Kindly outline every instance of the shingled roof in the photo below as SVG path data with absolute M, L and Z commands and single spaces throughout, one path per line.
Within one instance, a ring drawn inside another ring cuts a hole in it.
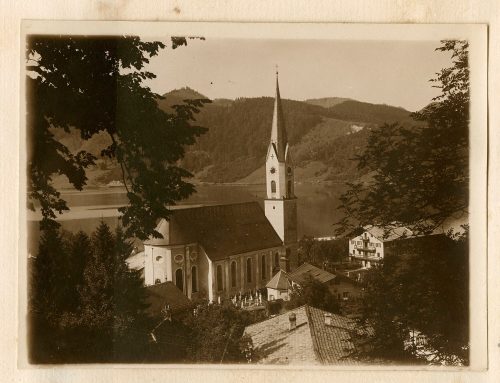
M 156 229 L 163 235 L 164 239 L 150 239 L 144 243 L 153 245 L 169 245 L 187 243 L 197 243 L 201 245 L 208 256 L 212 261 L 224 259 L 232 255 L 282 246 L 282 242 L 257 202 L 248 202 L 232 204 L 204 206 L 174 210 L 169 221 L 161 220 Z
M 290 279 L 296 283 L 300 284 L 307 280 L 310 277 L 322 283 L 325 283 L 335 279 L 335 275 L 325 270 L 319 268 L 308 263 L 303 263 L 299 267 L 289 274 Z
M 289 286 L 289 281 L 290 277 L 289 276 L 285 271 L 281 270 L 279 272 L 275 274 L 271 280 L 266 284 L 266 287 L 269 288 L 280 290 L 288 290 Z
M 356 350 L 355 344 L 351 338 L 351 334 L 357 330 L 355 321 L 351 319 L 309 306 L 305 305 L 280 315 L 246 327 L 244 334 L 252 337 L 255 361 L 262 364 L 359 364 L 353 355 Z M 289 315 L 293 312 L 296 316 L 296 328 L 289 331 Z M 331 325 L 325 324 L 325 315 L 331 315 Z

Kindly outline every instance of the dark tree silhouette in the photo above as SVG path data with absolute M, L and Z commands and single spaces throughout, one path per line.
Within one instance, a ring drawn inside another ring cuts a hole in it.
M 290 295 L 290 299 L 286 304 L 287 311 L 294 308 L 299 307 L 305 304 L 327 311 L 334 313 L 340 313 L 340 307 L 338 301 L 330 291 L 327 285 L 309 276 L 300 286 L 295 285 Z
M 142 284 L 142 279 L 138 272 L 129 270 L 125 261 L 132 248 L 131 244 L 126 240 L 120 226 L 113 235 L 106 224 L 101 223 L 90 239 L 82 232 L 64 239 L 57 229 L 50 229 L 43 232 L 37 256 L 30 261 L 31 279 L 31 290 L 29 306 L 30 332 L 30 359 L 35 363 L 130 362 L 142 361 L 147 355 L 148 328 L 152 327 L 145 313 L 145 290 Z
M 404 342 L 414 330 L 426 336 L 428 340 L 428 349 L 433 351 L 434 362 L 438 364 L 444 361 L 455 365 L 459 359 L 464 364 L 468 363 L 469 324 L 468 291 L 468 235 L 464 234 L 453 240 L 444 235 L 436 235 L 398 241 L 397 246 L 390 251 L 398 255 L 387 255 L 382 268 L 374 269 L 368 273 L 363 306 L 365 318 L 375 331 L 373 356 L 397 360 L 412 358 L 411 349 L 405 351 Z
M 206 100 L 189 100 L 167 113 L 158 108 L 157 102 L 161 97 L 142 84 L 144 80 L 155 78 L 154 74 L 145 70 L 145 65 L 167 45 L 161 42 L 143 42 L 138 37 L 118 36 L 103 37 L 67 36 L 28 36 L 26 49 L 27 69 L 27 131 L 29 140 L 28 171 L 30 208 L 36 201 L 40 206 L 43 216 L 41 229 L 57 226 L 55 215 L 69 209 L 51 182 L 54 174 L 64 175 L 76 189 L 81 190 L 86 184 L 86 169 L 95 163 L 96 157 L 84 150 L 73 153 L 56 135 L 76 129 L 84 141 L 101 132 L 108 134 L 111 144 L 101 150 L 101 156 L 115 158 L 120 164 L 129 202 L 128 206 L 121 208 L 123 222 L 128 234 L 144 239 L 153 233 L 157 219 L 170 215 L 167 206 L 193 193 L 193 185 L 184 180 L 192 175 L 176 164 L 183 157 L 186 145 L 191 145 L 205 129 L 193 124 L 194 116 Z M 172 38 L 172 49 L 186 44 L 186 38 Z

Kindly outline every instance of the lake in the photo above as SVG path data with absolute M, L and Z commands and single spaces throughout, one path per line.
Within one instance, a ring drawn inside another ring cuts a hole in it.
M 63 229 L 74 232 L 81 230 L 90 234 L 102 220 L 112 227 L 117 227 L 119 214 L 117 208 L 126 204 L 127 200 L 124 188 L 104 188 L 84 191 L 61 191 L 62 198 L 67 201 L 70 211 L 57 218 Z M 300 239 L 303 235 L 319 237 L 332 236 L 334 229 L 332 224 L 338 221 L 342 216 L 337 208 L 339 204 L 339 197 L 345 188 L 344 184 L 332 183 L 301 183 L 295 185 L 295 193 L 298 198 L 298 234 Z M 190 198 L 178 204 L 187 206 L 221 204 L 256 201 L 264 208 L 264 200 L 266 193 L 264 184 L 252 185 L 216 184 L 218 185 L 196 185 L 196 192 Z M 39 213 L 28 212 L 28 250 L 32 255 L 36 254 L 39 237 L 38 222 L 41 218 Z

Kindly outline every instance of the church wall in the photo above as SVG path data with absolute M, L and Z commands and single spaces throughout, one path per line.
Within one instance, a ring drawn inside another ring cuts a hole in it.
M 160 283 L 164 282 L 168 280 L 168 275 L 170 262 L 170 258 L 171 258 L 169 249 L 167 247 L 146 245 L 145 248 L 145 265 L 144 276 L 145 286 L 155 284 L 158 279 Z
M 284 240 L 284 219 L 283 221 L 284 213 L 284 207 L 283 200 L 265 199 L 265 215 L 271 224 L 282 241 Z
M 273 277 L 274 255 L 277 251 L 281 256 L 283 251 L 280 247 L 259 251 L 235 255 L 223 260 L 210 262 L 209 279 L 212 292 L 210 295 L 215 302 L 220 297 L 226 299 L 240 293 L 244 293 L 265 287 L 267 282 Z M 217 268 L 219 265 L 222 269 L 222 290 L 218 290 L 217 275 Z M 251 282 L 247 280 L 247 259 L 251 259 L 252 266 L 251 269 Z M 262 277 L 262 256 L 265 255 L 266 268 L 264 277 Z M 232 274 L 234 270 L 231 266 L 234 261 L 235 267 L 235 284 L 233 287 Z

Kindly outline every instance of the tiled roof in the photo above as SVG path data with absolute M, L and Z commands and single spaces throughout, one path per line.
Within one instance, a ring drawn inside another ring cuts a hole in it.
M 252 339 L 254 354 L 254 359 L 256 363 L 265 364 L 290 364 L 313 365 L 319 365 L 320 361 L 314 352 L 313 343 L 308 323 L 308 318 L 303 306 L 298 308 L 258 323 L 246 327 L 244 334 L 249 335 Z M 289 313 L 295 313 L 296 317 L 296 329 L 289 331 Z
M 289 287 L 289 277 L 288 275 L 285 271 L 281 270 L 279 272 L 275 274 L 271 280 L 267 283 L 266 287 L 269 288 L 280 290 L 287 290 Z
M 185 243 L 199 243 L 204 249 L 210 260 L 217 260 L 224 259 L 232 255 L 282 246 L 282 242 L 257 202 L 248 202 L 235 204 L 207 206 L 174 210 L 168 225 L 163 219 L 156 229 L 164 236 L 163 240 L 149 240 L 148 244 L 163 245 Z
M 149 306 L 146 311 L 151 316 L 156 317 L 160 316 L 163 308 L 168 304 L 173 314 L 186 310 L 191 306 L 191 301 L 184 295 L 182 291 L 175 286 L 172 282 L 166 282 L 158 284 L 145 287 L 147 292 L 146 302 Z
M 325 325 L 325 314 L 329 314 L 325 311 L 309 306 L 304 306 L 308 315 L 311 334 L 313 341 L 314 350 L 322 364 L 355 364 L 357 361 L 350 357 L 352 353 L 356 351 L 355 347 L 351 339 L 350 332 L 355 330 L 356 324 L 353 320 L 336 314 L 331 314 L 332 325 Z
M 328 272 L 319 268 L 308 263 L 303 263 L 299 267 L 289 274 L 291 280 L 299 284 L 304 282 L 309 276 L 316 280 L 322 283 L 328 282 L 334 279 L 335 275 Z
M 355 321 L 348 318 L 305 305 L 275 317 L 247 327 L 244 333 L 252 338 L 255 362 L 265 364 L 356 364 L 359 362 L 352 356 L 355 346 L 351 339 L 351 332 L 357 331 Z M 289 330 L 289 313 L 296 313 L 296 326 L 295 330 Z M 330 314 L 332 318 L 332 325 L 325 325 L 325 314 Z

